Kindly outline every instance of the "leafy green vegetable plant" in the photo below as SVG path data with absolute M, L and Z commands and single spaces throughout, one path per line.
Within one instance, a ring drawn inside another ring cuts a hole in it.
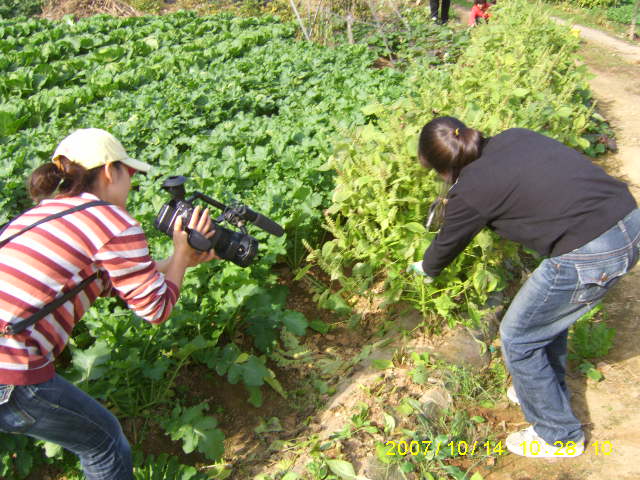
M 207 403 L 204 402 L 194 406 L 186 408 L 178 405 L 172 410 L 170 418 L 162 422 L 167 434 L 175 441 L 181 441 L 183 445 L 183 449 L 185 453 L 190 453 L 196 450 L 203 454 L 209 460 L 219 460 L 224 451 L 223 441 L 224 437 L 223 433 L 217 427 L 218 423 L 213 417 L 203 413 L 209 408 Z

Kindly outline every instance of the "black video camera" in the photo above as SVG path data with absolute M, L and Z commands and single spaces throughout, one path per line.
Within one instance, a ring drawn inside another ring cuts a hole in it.
M 219 257 L 230 261 L 242 267 L 246 267 L 252 263 L 257 253 L 258 247 L 258 241 L 247 233 L 245 223 L 250 222 L 271 234 L 277 236 L 282 236 L 284 232 L 282 227 L 270 219 L 250 209 L 241 203 L 228 206 L 200 192 L 196 192 L 186 200 L 184 184 L 188 178 L 181 176 L 172 176 L 163 181 L 162 188 L 171 194 L 172 199 L 162 206 L 154 222 L 155 227 L 172 238 L 176 218 L 182 217 L 183 228 L 189 232 L 189 244 L 195 249 L 202 251 L 207 251 L 213 248 Z M 194 199 L 199 199 L 222 210 L 222 214 L 215 220 L 214 235 L 208 238 L 196 231 L 187 228 L 195 207 L 193 203 Z M 239 228 L 239 232 L 225 228 L 221 223 L 225 221 Z

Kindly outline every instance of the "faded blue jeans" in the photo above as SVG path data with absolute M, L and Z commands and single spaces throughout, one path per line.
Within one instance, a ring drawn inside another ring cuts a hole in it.
M 501 323 L 500 330 L 503 357 L 510 373 L 523 413 L 538 435 L 551 445 L 555 442 L 578 441 L 583 435 L 581 424 L 572 411 L 565 381 L 565 374 L 567 358 L 567 336 L 569 327 L 597 304 L 611 287 L 637 263 L 640 238 L 640 209 L 636 209 L 603 234 L 581 247 L 566 254 L 544 260 L 520 289 L 507 311 Z
M 76 454 L 80 458 L 85 477 L 90 480 L 133 480 L 131 449 L 118 421 L 110 412 L 91 397 L 61 377 L 57 375 L 50 380 L 39 384 L 22 386 L 0 385 L 0 431 L 26 435 L 58 444 Z

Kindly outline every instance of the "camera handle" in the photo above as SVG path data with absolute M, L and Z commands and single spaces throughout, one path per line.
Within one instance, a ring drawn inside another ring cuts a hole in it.
M 191 247 L 199 251 L 205 252 L 210 250 L 213 246 L 212 239 L 207 238 L 207 237 L 196 230 L 188 228 L 185 230 L 188 234 L 188 242 Z

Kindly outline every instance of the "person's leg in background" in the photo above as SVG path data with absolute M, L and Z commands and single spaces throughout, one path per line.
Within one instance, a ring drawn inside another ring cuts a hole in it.
M 442 0 L 440 12 L 440 16 L 442 24 L 446 24 L 448 22 L 449 18 L 450 0 Z
M 439 4 L 439 0 L 430 0 L 430 8 L 431 18 L 433 21 L 437 21 L 438 19 Z
M 55 443 L 76 454 L 80 459 L 87 480 L 133 480 L 131 449 L 118 421 L 111 413 L 94 399 L 61 377 L 56 375 L 53 379 L 40 384 L 21 386 L 15 386 L 7 402 L 0 406 L 0 431 L 22 434 Z

